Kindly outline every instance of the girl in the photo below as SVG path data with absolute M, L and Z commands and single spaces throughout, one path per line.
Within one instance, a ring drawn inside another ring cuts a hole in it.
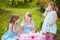
M 57 28 L 56 23 L 57 19 L 56 6 L 54 2 L 49 2 L 48 4 L 48 8 L 47 6 L 46 10 L 44 14 L 45 18 L 43 23 L 42 30 L 44 32 L 49 33 L 50 39 L 51 40 L 53 40 L 53 36 L 55 35 L 52 34 L 56 34 Z
M 10 38 L 10 40 L 16 36 L 20 31 L 19 32 L 20 28 L 18 28 L 18 25 L 17 25 L 19 21 L 19 16 L 15 14 L 15 15 L 12 16 L 9 24 L 7 28 L 8 29 L 6 33 L 3 35 L 1 40 L 9 40 Z
M 24 17 L 24 21 L 22 22 L 21 27 L 22 28 L 21 31 L 22 29 L 21 33 L 27 34 L 31 32 L 35 32 L 34 22 L 32 20 L 32 16 L 30 12 L 27 12 Z

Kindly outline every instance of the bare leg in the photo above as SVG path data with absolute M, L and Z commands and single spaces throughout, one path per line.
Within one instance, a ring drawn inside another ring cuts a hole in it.
M 49 32 L 48 34 L 47 32 L 46 37 L 49 36 Z M 44 39 L 46 40 L 46 38 Z
M 50 34 L 50 40 L 53 40 L 53 34 L 52 33 L 48 33 Z

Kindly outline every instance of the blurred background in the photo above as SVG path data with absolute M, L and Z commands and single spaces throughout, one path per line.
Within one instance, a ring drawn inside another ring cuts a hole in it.
M 51 1 L 54 1 L 55 2 L 57 7 L 58 7 L 57 16 L 58 14 L 57 27 L 58 27 L 57 32 L 57 36 L 56 34 L 57 40 L 60 40 L 60 0 L 0 0 L 0 40 L 2 36 L 5 32 L 6 32 L 8 23 L 9 23 L 10 19 L 10 18 L 12 15 L 13 14 L 19 14 L 20 15 L 20 19 L 19 26 L 22 21 L 23 21 L 24 15 L 27 11 L 30 11 L 32 14 L 35 25 L 37 31 L 40 31 L 42 27 L 42 24 L 44 20 L 44 18 L 42 14 L 44 13 L 46 6 L 47 8 L 47 3 Z

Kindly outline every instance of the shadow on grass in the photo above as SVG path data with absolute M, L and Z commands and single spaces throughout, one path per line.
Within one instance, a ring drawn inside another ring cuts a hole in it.
M 0 9 L 0 16 L 1 14 L 10 13 L 10 10 L 8 9 Z

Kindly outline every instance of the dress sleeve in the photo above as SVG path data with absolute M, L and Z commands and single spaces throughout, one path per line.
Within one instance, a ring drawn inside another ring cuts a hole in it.
M 33 26 L 35 26 L 34 21 L 32 21 L 31 24 Z

